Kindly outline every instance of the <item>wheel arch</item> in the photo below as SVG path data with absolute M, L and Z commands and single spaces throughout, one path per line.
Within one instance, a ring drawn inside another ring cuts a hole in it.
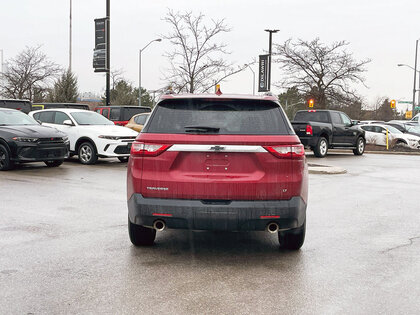
M 95 143 L 91 138 L 84 136 L 85 137 L 81 137 L 76 141 L 75 148 L 75 152 L 78 153 L 80 145 L 85 142 L 87 142 L 91 143 L 94 147 L 97 152 L 97 147 Z
M 1 145 L 5 146 L 9 153 L 10 154 L 11 154 L 11 150 L 7 142 L 7 141 L 2 138 L 0 138 L 0 145 Z

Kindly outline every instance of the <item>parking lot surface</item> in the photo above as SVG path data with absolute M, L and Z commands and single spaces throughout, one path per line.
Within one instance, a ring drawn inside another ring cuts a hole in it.
M 155 246 L 147 248 L 134 248 L 128 239 L 125 187 L 126 165 L 117 161 L 101 161 L 95 166 L 84 166 L 75 161 L 66 162 L 60 168 L 47 168 L 41 163 L 20 167 L 12 171 L 0 173 L 0 314 L 136 313 L 189 314 L 364 314 L 375 313 L 398 314 L 418 314 L 420 310 L 420 200 L 419 196 L 420 156 L 408 156 L 367 154 L 359 156 L 331 152 L 327 158 L 319 159 L 309 156 L 309 162 L 338 166 L 346 169 L 348 173 L 335 175 L 310 174 L 306 242 L 299 252 L 279 251 L 277 236 L 263 232 L 248 233 L 165 231 L 158 233 Z

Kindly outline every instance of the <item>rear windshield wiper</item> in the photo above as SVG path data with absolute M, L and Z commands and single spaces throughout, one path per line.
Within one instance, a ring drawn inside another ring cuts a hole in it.
M 220 128 L 219 127 L 203 126 L 185 126 L 184 128 L 186 132 L 203 132 L 201 133 L 211 132 L 215 133 L 219 132 Z

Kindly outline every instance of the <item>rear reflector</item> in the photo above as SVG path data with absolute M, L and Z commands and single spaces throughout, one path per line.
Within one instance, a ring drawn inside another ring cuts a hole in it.
M 305 154 L 304 148 L 302 144 L 298 144 L 300 145 L 290 145 L 270 146 L 264 146 L 265 149 L 269 152 L 275 156 L 279 158 L 302 158 Z
M 159 155 L 168 149 L 172 145 L 156 144 L 147 144 L 139 142 L 133 142 L 131 148 L 131 155 L 136 156 L 141 156 L 154 157 Z
M 280 218 L 280 215 L 264 215 L 259 217 L 261 218 L 259 219 L 276 219 Z
M 172 217 L 172 214 L 164 213 L 154 213 L 151 215 L 155 216 L 170 217 Z

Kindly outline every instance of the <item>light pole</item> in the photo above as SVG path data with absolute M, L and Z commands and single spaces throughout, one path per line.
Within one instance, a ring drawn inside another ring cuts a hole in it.
M 416 72 L 419 73 L 420 73 L 420 70 L 418 70 L 409 65 L 405 64 L 398 64 L 399 67 L 404 66 L 409 68 L 413 70 L 414 70 L 414 80 L 413 97 L 413 102 L 412 113 L 412 117 L 414 117 L 415 104 L 414 103 L 415 99 L 415 95 L 416 91 L 419 91 L 420 91 L 420 80 L 419 78 L 418 88 L 417 90 L 415 89 L 416 77 Z M 418 100 L 417 105 L 420 105 L 420 92 L 418 95 Z M 417 39 L 416 43 L 418 41 Z M 417 48 L 417 44 L 416 47 Z M 417 49 L 415 50 L 417 51 Z M 417 56 L 417 52 L 416 53 Z M 417 61 L 417 58 L 416 59 Z
M 72 69 L 72 0 L 70 0 L 70 6 L 69 23 L 69 70 L 71 73 Z
M 255 95 L 255 73 L 254 71 L 249 64 L 246 64 L 243 66 L 247 67 L 252 71 L 253 75 L 253 95 Z
M 4 69 L 3 68 L 3 49 L 0 49 L 1 56 L 0 59 L 0 74 L 3 74 Z
M 272 89 L 271 88 L 271 69 L 272 51 L 272 35 L 273 33 L 277 33 L 279 30 L 275 29 L 277 30 L 264 29 L 266 30 L 263 30 L 269 33 L 269 66 L 268 83 L 268 90 Z
M 163 39 L 159 38 L 151 41 L 141 49 L 139 51 L 139 101 L 138 103 L 140 107 L 141 105 L 141 99 L 142 95 L 141 86 L 141 57 L 142 51 L 144 51 L 151 43 L 156 42 L 161 42 L 162 40 Z

